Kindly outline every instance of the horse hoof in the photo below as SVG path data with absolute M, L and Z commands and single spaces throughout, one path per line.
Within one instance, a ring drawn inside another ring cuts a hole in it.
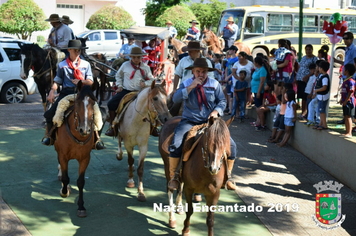
M 77 212 L 77 216 L 81 218 L 83 218 L 87 216 L 86 210 L 78 210 Z
M 115 155 L 117 156 L 116 157 L 118 161 L 121 161 L 123 158 L 123 153 L 119 153 Z
M 177 224 L 176 225 L 176 220 L 169 220 L 169 227 L 172 228 L 176 228 Z
M 182 236 L 190 236 L 190 230 L 189 230 L 185 232 L 182 232 Z
M 67 187 L 67 193 L 65 194 L 64 195 L 62 189 L 63 191 L 63 186 L 60 191 L 60 196 L 63 198 L 67 198 L 70 194 L 70 188 L 68 184 Z
M 130 181 L 130 179 L 127 183 L 127 187 L 130 188 L 134 188 L 135 186 L 135 185 L 134 181 Z
M 202 200 L 202 196 L 200 194 L 196 194 L 195 196 L 194 194 L 194 201 L 199 202 L 203 201 Z
M 138 201 L 143 202 L 147 201 L 146 200 L 145 194 L 143 193 L 138 193 Z

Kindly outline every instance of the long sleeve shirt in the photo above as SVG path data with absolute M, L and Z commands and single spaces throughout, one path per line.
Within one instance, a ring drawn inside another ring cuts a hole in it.
M 155 80 L 151 72 L 150 67 L 145 64 L 141 62 L 140 67 L 144 72 L 144 76 L 143 77 L 140 70 L 136 70 L 134 75 L 132 79 L 130 79 L 130 75 L 131 76 L 134 69 L 131 64 L 131 61 L 126 61 L 128 62 L 124 62 L 117 73 L 115 77 L 116 79 L 116 84 L 119 88 L 121 87 L 127 90 L 132 91 L 137 91 L 141 89 L 140 83 L 141 81 L 145 82 L 146 86 L 150 86 L 153 80 Z
M 131 53 L 131 49 L 135 47 L 140 47 L 134 43 L 130 45 L 128 44 L 126 44 L 122 45 L 122 46 L 119 52 L 116 56 L 119 57 L 120 52 L 121 53 L 125 55 L 127 56 L 124 56 L 125 59 L 130 59 L 129 55 L 128 57 L 127 54 L 130 54 Z
M 63 24 L 62 24 L 57 27 L 58 28 L 53 27 L 49 35 L 49 39 L 51 39 L 54 45 L 60 49 L 62 49 L 68 46 L 68 42 L 72 39 L 72 32 L 70 28 L 67 25 Z
M 67 64 L 66 60 L 63 60 L 63 61 L 59 63 L 56 76 L 55 75 L 54 82 L 63 86 L 63 88 L 74 88 L 77 86 L 71 82 L 74 78 L 73 69 L 70 69 L 68 64 Z M 86 80 L 90 80 L 93 81 L 92 71 L 91 68 L 90 64 L 86 61 L 81 59 L 80 61 L 79 70 L 82 72 L 83 76 Z M 79 63 L 74 63 L 74 66 L 77 67 Z
M 203 86 L 204 94 L 205 94 L 208 106 L 203 103 L 200 110 L 198 99 L 197 88 L 192 89 L 188 95 L 187 87 L 190 86 L 193 81 L 193 77 L 184 81 L 176 92 L 173 96 L 173 102 L 176 103 L 184 102 L 182 117 L 189 120 L 193 122 L 199 123 L 206 122 L 209 116 L 214 110 L 218 111 L 219 115 L 222 116 L 227 103 L 221 86 L 218 81 L 212 78 L 208 77 L 206 82 Z

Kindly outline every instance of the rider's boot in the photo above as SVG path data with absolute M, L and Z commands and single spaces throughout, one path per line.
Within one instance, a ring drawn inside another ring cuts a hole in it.
M 53 145 L 54 141 L 53 136 L 51 133 L 51 130 L 53 126 L 53 122 L 50 121 L 49 123 L 47 120 L 47 127 L 45 139 L 44 137 L 41 142 L 44 145 L 49 146 Z
M 106 149 L 106 147 L 105 147 L 103 142 L 100 138 L 98 131 L 94 131 L 94 144 L 93 149 L 98 150 Z
M 112 123 L 115 118 L 116 114 L 116 112 L 115 111 L 111 111 L 109 110 L 110 121 L 110 125 L 109 129 L 105 132 L 105 135 L 113 137 L 114 135 L 115 137 L 115 132 L 113 128 L 112 127 Z
M 176 175 L 175 173 L 181 158 L 169 157 L 169 171 L 170 181 L 168 183 L 168 188 L 173 191 L 178 189 L 179 185 L 180 185 Z
M 234 182 L 231 178 L 228 178 L 226 185 L 228 190 L 236 190 L 237 188 Z M 233 168 L 234 162 L 236 160 L 233 160 L 227 159 L 228 176 L 232 177 L 231 176 L 231 173 Z

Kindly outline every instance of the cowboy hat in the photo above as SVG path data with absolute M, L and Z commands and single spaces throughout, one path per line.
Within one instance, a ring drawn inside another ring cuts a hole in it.
M 208 62 L 207 64 L 207 59 L 205 58 L 196 58 L 192 66 L 184 68 L 187 70 L 192 70 L 194 68 L 198 68 L 196 67 L 208 69 L 208 71 L 214 71 L 217 69 L 209 67 Z
M 234 22 L 234 20 L 232 16 L 230 16 L 226 21 L 230 22 Z
M 132 48 L 130 53 L 129 54 L 125 54 L 125 55 L 130 56 L 143 56 L 148 54 L 146 53 L 144 53 L 140 47 L 136 47 Z
M 173 23 L 169 20 L 165 23 L 166 25 L 169 24 L 173 25 Z
M 59 16 L 58 14 L 51 14 L 49 18 L 47 19 L 45 19 L 45 21 L 54 22 L 60 22 L 62 20 Z
M 81 41 L 79 40 L 69 40 L 68 45 L 67 47 L 63 48 L 64 49 L 88 49 L 88 47 L 83 47 Z
M 127 34 L 127 38 L 130 39 L 134 39 L 134 35 L 132 34 Z
M 196 20 L 193 20 L 188 23 L 194 23 L 199 24 Z
M 69 16 L 63 15 L 62 18 L 61 22 L 66 24 L 70 24 L 74 23 L 70 18 Z
M 203 48 L 200 46 L 200 42 L 198 41 L 189 41 L 188 45 L 183 47 L 182 46 L 182 50 L 183 52 L 195 50 L 205 50 L 205 48 Z

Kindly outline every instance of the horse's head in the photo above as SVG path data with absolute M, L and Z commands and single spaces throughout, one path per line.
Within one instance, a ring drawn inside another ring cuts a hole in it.
M 28 44 L 20 42 L 18 42 L 19 48 L 20 46 L 21 64 L 21 68 L 20 77 L 23 79 L 27 79 L 27 78 L 29 74 L 29 70 L 32 68 L 34 59 L 32 55 L 32 51 L 34 46 L 34 44 Z
M 212 175 L 216 175 L 220 171 L 222 164 L 226 158 L 230 155 L 230 134 L 227 126 L 225 122 L 220 118 L 215 118 L 211 117 L 208 122 L 208 126 L 203 135 L 202 140 L 202 151 L 205 167 L 209 169 L 209 171 Z
M 76 97 L 74 107 L 74 111 L 75 129 L 79 132 L 81 136 L 86 136 L 92 132 L 94 127 L 93 128 L 94 122 L 94 106 L 96 99 L 92 91 L 90 86 L 86 85 L 83 85 L 81 81 L 80 81 L 77 86 L 79 92 Z
M 166 81 L 164 80 L 161 84 L 157 85 L 156 86 L 155 81 L 152 82 L 150 91 L 148 96 L 149 108 L 151 114 L 158 119 L 161 124 L 164 124 L 171 116 L 168 110 L 167 103 L 167 97 L 168 97 L 165 89 Z
M 86 42 L 88 39 L 88 37 L 80 38 L 81 37 L 76 37 L 76 39 L 81 41 L 82 47 L 85 48 L 86 46 Z M 81 54 L 83 55 L 87 54 L 86 53 L 85 49 L 81 49 Z

